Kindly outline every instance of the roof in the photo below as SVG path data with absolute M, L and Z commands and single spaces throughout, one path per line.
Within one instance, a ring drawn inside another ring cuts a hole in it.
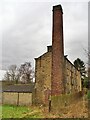
M 44 57 L 48 54 L 53 52 L 52 51 L 48 51 L 46 52 L 37 58 L 34 59 L 37 60 L 42 58 L 40 57 Z M 68 61 L 74 68 L 75 67 L 76 70 L 79 71 L 75 66 L 70 60 L 68 60 L 67 55 L 64 55 L 64 59 Z M 46 47 L 51 47 L 52 49 L 52 45 L 48 46 Z
M 46 52 L 37 58 L 33 58 L 36 60 L 41 59 L 43 57 L 48 56 L 46 55 L 52 53 L 49 51 L 50 52 Z
M 27 93 L 29 93 L 27 92 L 32 93 L 33 92 L 34 86 L 35 85 L 26 85 L 22 84 L 24 85 L 11 85 L 2 87 L 2 92 L 15 92 L 24 93 L 22 92 Z
M 64 57 L 66 61 L 67 60 L 73 67 L 75 67 L 76 70 L 79 71 L 71 61 L 69 60 L 68 59 L 65 55 Z

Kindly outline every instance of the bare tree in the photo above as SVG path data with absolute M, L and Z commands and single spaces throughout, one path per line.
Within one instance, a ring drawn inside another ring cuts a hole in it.
M 12 81 L 18 83 L 19 75 L 18 70 L 16 65 L 10 65 L 8 70 L 7 71 L 5 75 L 4 80 L 8 81 Z
M 14 81 L 15 81 L 16 75 L 15 77 L 16 73 L 16 70 L 17 66 L 15 65 L 11 65 L 9 68 L 9 73 L 11 77 L 11 80 Z
M 15 65 L 11 65 L 6 73 L 4 78 L 6 81 L 10 81 L 16 83 L 17 85 L 18 82 L 27 83 L 32 83 L 33 81 L 34 75 L 34 71 L 31 66 L 31 63 L 29 62 L 24 62 L 26 63 L 22 64 L 21 65 L 19 68 Z
M 26 62 L 20 66 L 19 71 L 20 75 L 22 79 L 22 82 L 27 83 L 31 83 L 33 81 L 34 73 L 33 68 L 32 70 L 31 63 L 30 62 Z
M 6 81 L 10 81 L 10 75 L 8 71 L 7 71 L 5 75 L 4 76 L 4 80 Z

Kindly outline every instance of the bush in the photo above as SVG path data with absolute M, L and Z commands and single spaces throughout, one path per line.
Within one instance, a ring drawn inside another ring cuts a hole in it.
M 90 90 L 89 89 L 87 93 L 87 97 L 90 101 Z

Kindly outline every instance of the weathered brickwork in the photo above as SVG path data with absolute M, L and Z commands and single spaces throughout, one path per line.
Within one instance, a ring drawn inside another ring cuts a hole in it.
M 66 94 L 73 93 L 80 91 L 81 91 L 81 78 L 80 73 L 75 67 L 67 58 L 68 57 L 64 57 L 63 32 L 63 13 L 61 5 L 58 5 L 53 7 L 53 22 L 52 39 L 52 46 L 48 46 L 47 52 L 41 56 L 35 59 L 35 79 L 36 84 L 35 87 L 35 102 L 39 104 L 48 104 L 51 97 L 52 96 L 58 96 L 62 94 Z
M 52 57 L 52 53 L 53 52 L 49 51 L 47 52 L 38 58 L 35 59 L 36 63 L 35 72 L 35 78 L 36 84 L 35 93 L 36 103 L 44 104 L 48 104 L 48 101 L 50 97 L 51 89 L 51 73 Z M 66 94 L 73 93 L 81 91 L 81 78 L 80 73 L 70 61 L 65 57 L 64 58 L 64 64 L 63 68 L 64 74 L 63 78 L 64 76 L 63 83 L 64 93 Z
M 52 54 L 50 50 L 49 52 L 48 52 L 36 59 L 35 58 L 36 63 L 35 76 L 36 85 L 35 88 L 36 86 L 35 90 L 35 94 L 36 102 L 39 103 L 46 103 L 49 98 L 49 97 L 51 90 L 51 57 L 52 59 L 51 54 Z
M 51 88 L 52 86 L 51 94 L 54 95 L 58 95 L 62 94 L 64 89 L 63 86 L 63 58 L 64 54 L 63 41 L 63 17 L 62 8 L 59 4 L 58 6 L 54 6 L 53 9 L 53 28 L 52 37 L 53 35 L 52 40 L 52 78 L 51 83 L 52 81 Z
M 72 93 L 76 92 L 81 91 L 81 77 L 80 73 L 70 61 L 65 57 L 64 60 L 64 68 L 65 68 L 64 72 L 65 70 L 64 74 L 64 78 L 65 88 L 64 86 L 65 90 L 65 93 Z

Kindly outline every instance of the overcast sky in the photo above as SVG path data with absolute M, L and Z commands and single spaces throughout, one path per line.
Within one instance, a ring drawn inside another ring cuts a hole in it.
M 4 0 L 0 1 L 0 19 L 1 17 L 0 21 L 0 32 L 0 48 L 1 48 L 0 52 L 0 56 L 2 56 L 2 59 L 0 59 L 0 63 L 2 60 L 2 66 L 0 66 L 0 69 L 7 69 L 8 66 L 12 64 L 20 65 L 22 63 L 30 61 L 33 67 L 34 65 L 34 58 L 36 58 L 46 52 L 47 46 L 52 44 L 52 7 L 55 5 L 61 4 L 63 9 L 63 16 L 64 36 L 64 52 L 65 56 L 66 54 L 68 55 L 68 59 L 72 62 L 77 58 L 81 58 L 85 63 L 87 62 L 87 58 L 86 54 L 84 50 L 88 48 L 88 2 L 87 0 L 83 0 L 78 2 L 74 2 L 74 0 L 72 0 L 72 2 L 64 0 L 57 0 L 57 2 L 51 2 L 53 1 L 48 2 L 45 0 L 46 2 L 35 1 L 31 2 L 31 0 Z

